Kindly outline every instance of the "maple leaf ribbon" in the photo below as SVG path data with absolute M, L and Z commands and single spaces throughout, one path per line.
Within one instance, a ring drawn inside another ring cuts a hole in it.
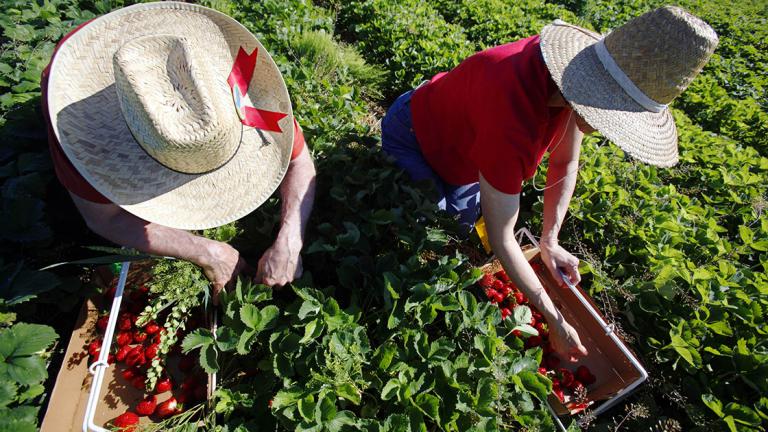
M 254 72 L 258 51 L 256 47 L 251 54 L 247 54 L 244 49 L 240 46 L 238 53 L 227 81 L 232 91 L 234 102 L 238 111 L 241 121 L 244 125 L 270 131 L 283 132 L 277 122 L 288 115 L 283 113 L 265 110 L 256 108 L 245 103 L 244 99 Z

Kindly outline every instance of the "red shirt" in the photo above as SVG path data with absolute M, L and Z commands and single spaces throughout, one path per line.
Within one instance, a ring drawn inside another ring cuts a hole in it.
M 441 178 L 449 184 L 460 185 L 478 181 L 480 173 L 495 188 L 504 193 L 515 194 L 521 191 L 522 181 L 533 176 L 547 148 L 558 142 L 567 124 L 570 108 L 548 107 L 547 102 L 557 89 L 544 62 L 539 45 L 539 35 L 481 51 L 469 57 L 450 72 L 437 74 L 430 82 L 418 88 L 412 96 L 411 106 L 414 131 L 425 159 Z
M 56 175 L 63 186 L 72 193 L 87 201 L 103 204 L 108 204 L 112 202 L 100 193 L 88 183 L 83 176 L 79 173 L 68 159 L 56 137 L 50 121 L 47 104 L 47 89 L 50 66 L 57 51 L 61 44 L 92 20 L 89 20 L 81 24 L 61 39 L 55 49 L 51 61 L 42 72 L 41 79 L 41 95 L 43 111 L 47 127 L 49 147 Z M 305 146 L 305 140 L 301 129 L 294 116 L 294 137 L 291 160 L 296 159 Z

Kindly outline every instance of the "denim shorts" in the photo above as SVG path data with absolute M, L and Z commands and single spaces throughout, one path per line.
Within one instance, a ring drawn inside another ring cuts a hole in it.
M 395 159 L 398 166 L 409 174 L 412 180 L 416 181 L 428 179 L 432 181 L 438 194 L 438 207 L 457 217 L 462 227 L 468 233 L 472 228 L 480 213 L 480 191 L 478 182 L 462 185 L 452 185 L 441 179 L 424 158 L 412 127 L 412 119 L 410 102 L 414 89 L 399 96 L 389 109 L 382 121 L 382 147 L 384 151 Z

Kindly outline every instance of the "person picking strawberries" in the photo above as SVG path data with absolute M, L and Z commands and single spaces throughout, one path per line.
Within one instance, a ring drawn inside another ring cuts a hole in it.
M 668 106 L 705 66 L 719 40 L 711 26 L 681 8 L 666 6 L 641 15 L 604 36 L 558 20 L 545 27 L 539 35 L 484 50 L 469 57 L 449 72 L 441 73 L 397 98 L 382 121 L 382 147 L 413 180 L 431 179 L 439 195 L 438 206 L 456 216 L 468 232 L 482 211 L 492 249 L 510 277 L 547 319 L 553 348 L 565 359 L 574 361 L 588 353 L 577 333 L 552 303 L 514 238 L 523 181 L 532 177 L 546 152 L 549 156 L 544 201 L 542 234 L 540 244 L 542 259 L 556 281 L 562 271 L 571 283 L 579 283 L 578 259 L 558 244 L 558 236 L 575 186 L 583 136 L 596 130 L 631 156 L 650 164 L 667 168 L 678 161 L 676 128 Z
M 315 193 L 315 168 L 300 128 L 293 115 L 288 92 L 276 64 L 254 35 L 232 18 L 208 8 L 182 2 L 158 2 L 132 5 L 87 22 L 63 37 L 41 79 L 43 109 L 48 125 L 50 149 L 57 175 L 91 230 L 114 243 L 150 254 L 177 257 L 199 265 L 213 285 L 215 302 L 220 291 L 248 266 L 237 250 L 225 243 L 203 238 L 187 231 L 217 227 L 236 220 L 258 208 L 279 187 L 282 200 L 281 226 L 275 242 L 261 256 L 256 271 L 257 282 L 282 287 L 302 274 L 301 248 Z

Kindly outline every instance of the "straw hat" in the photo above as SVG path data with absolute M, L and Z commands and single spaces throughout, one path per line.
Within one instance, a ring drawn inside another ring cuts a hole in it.
M 546 65 L 563 96 L 584 120 L 632 156 L 644 162 L 661 167 L 673 166 L 678 160 L 677 132 L 668 104 L 685 89 L 705 65 L 718 43 L 718 37 L 709 25 L 679 7 L 665 6 L 647 13 L 630 21 L 603 37 L 587 30 L 558 20 L 544 28 L 541 33 L 541 48 Z
M 276 190 L 287 170 L 293 141 L 292 109 L 286 86 L 275 63 L 256 37 L 234 19 L 211 9 L 186 3 L 160 2 L 130 6 L 97 18 L 72 36 L 57 51 L 50 70 L 48 104 L 52 126 L 64 152 L 77 170 L 96 190 L 127 211 L 149 221 L 180 229 L 201 229 L 218 226 L 240 218 L 257 208 Z M 258 121 L 251 121 L 254 112 Z

